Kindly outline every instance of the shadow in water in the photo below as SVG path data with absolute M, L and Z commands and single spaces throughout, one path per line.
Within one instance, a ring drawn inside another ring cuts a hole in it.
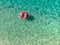
M 35 19 L 31 14 L 27 19 L 27 20 L 32 21 Z

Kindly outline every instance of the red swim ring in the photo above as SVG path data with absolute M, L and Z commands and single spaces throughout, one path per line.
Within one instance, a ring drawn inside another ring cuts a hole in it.
M 28 12 L 27 12 L 24 11 L 20 13 L 20 18 L 28 18 Z

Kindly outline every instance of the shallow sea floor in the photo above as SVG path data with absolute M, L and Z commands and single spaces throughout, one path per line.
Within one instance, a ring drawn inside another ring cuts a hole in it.
M 0 45 L 60 45 L 60 0 L 0 0 Z M 20 12 L 22 12 L 23 11 L 27 11 L 29 14 L 29 18 L 27 19 L 21 19 L 19 16 Z

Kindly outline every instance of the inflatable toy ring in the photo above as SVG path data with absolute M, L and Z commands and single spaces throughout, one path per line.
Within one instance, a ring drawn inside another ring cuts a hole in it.
M 20 13 L 20 18 L 28 18 L 28 12 L 27 12 L 24 11 Z

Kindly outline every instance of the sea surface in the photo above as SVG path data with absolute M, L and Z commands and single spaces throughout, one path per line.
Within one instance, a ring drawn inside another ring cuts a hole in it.
M 60 0 L 0 0 L 0 45 L 60 45 Z M 23 11 L 27 11 L 29 13 L 29 17 L 26 19 L 21 19 L 20 17 L 20 13 Z

